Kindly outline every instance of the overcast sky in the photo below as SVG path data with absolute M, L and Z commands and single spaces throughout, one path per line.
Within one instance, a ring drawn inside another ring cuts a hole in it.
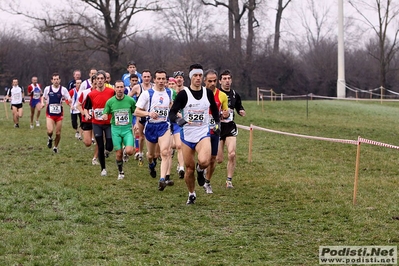
M 305 31 L 304 23 L 309 24 L 312 31 L 316 32 L 316 26 L 308 4 L 309 0 L 294 0 L 289 5 L 283 14 L 284 20 L 282 26 L 282 40 L 289 38 L 298 38 L 298 36 L 305 36 Z M 337 22 L 338 0 L 315 0 L 315 7 L 320 16 L 326 16 L 326 20 L 322 34 L 333 36 L 337 34 Z M 4 6 L 9 2 L 20 5 L 21 10 L 32 12 L 37 15 L 42 14 L 43 10 L 50 7 L 51 9 L 56 10 L 65 3 L 77 0 L 0 0 L 0 5 Z M 274 30 L 275 11 L 277 0 L 265 0 L 257 15 L 258 20 L 260 21 L 261 27 L 257 32 L 263 34 L 262 39 L 272 35 Z M 0 10 L 0 21 L 2 28 L 13 29 L 17 28 L 24 32 L 32 27 L 31 26 L 28 19 L 22 16 L 12 15 Z M 217 8 L 211 7 L 207 7 L 212 9 L 212 14 L 215 14 L 215 28 L 220 30 L 225 33 L 227 28 L 226 21 L 226 8 L 221 7 Z M 144 12 L 133 16 L 133 21 L 134 25 L 138 25 L 141 30 L 148 29 L 148 24 L 153 25 L 154 16 Z M 355 16 L 359 17 L 351 6 L 344 0 L 345 16 Z M 377 19 L 377 14 L 370 14 L 370 19 Z M 353 32 L 345 38 L 352 37 Z M 69 6 L 67 3 L 63 5 Z

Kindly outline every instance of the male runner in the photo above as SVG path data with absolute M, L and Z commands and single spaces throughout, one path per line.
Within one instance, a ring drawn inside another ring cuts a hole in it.
M 43 93 L 43 92 L 36 76 L 33 76 L 31 80 L 33 82 L 28 86 L 27 91 L 28 95 L 30 95 L 30 102 L 29 102 L 31 114 L 30 115 L 30 128 L 32 129 L 34 128 L 33 119 L 34 121 L 35 111 L 36 109 L 36 127 L 39 127 L 40 125 L 39 119 L 42 107 L 41 104 L 41 100 Z
M 160 177 L 158 187 L 159 191 L 163 191 L 167 185 L 171 186 L 175 183 L 170 179 L 166 179 L 166 174 L 169 166 L 170 146 L 170 125 L 168 121 L 168 116 L 171 103 L 171 92 L 165 85 L 167 81 L 166 76 L 166 72 L 162 70 L 157 70 L 154 75 L 154 87 L 148 90 L 143 91 L 138 100 L 136 107 L 135 115 L 139 117 L 148 117 L 148 121 L 145 125 L 144 131 L 147 145 L 147 156 L 149 164 L 150 175 L 155 178 L 157 174 L 155 169 L 156 165 L 156 150 L 157 142 L 159 145 L 161 157 Z
M 220 122 L 218 109 L 212 91 L 201 86 L 203 75 L 203 67 L 199 64 L 192 64 L 189 69 L 189 76 L 191 80 L 190 88 L 186 88 L 177 94 L 176 98 L 170 111 L 170 120 L 177 123 L 182 127 L 181 134 L 183 157 L 186 168 L 185 175 L 185 180 L 189 193 L 188 199 L 186 205 L 194 204 L 196 199 L 194 170 L 195 168 L 195 153 L 197 153 L 197 180 L 199 185 L 203 186 L 205 182 L 204 171 L 209 165 L 211 156 L 211 148 L 209 126 L 209 108 L 210 108 L 216 124 L 214 130 L 217 135 L 219 128 L 219 122 Z M 180 110 L 182 110 L 182 118 L 177 115 Z
M 71 101 L 71 99 L 67 89 L 60 85 L 61 80 L 58 73 L 53 73 L 51 81 L 52 85 L 46 87 L 43 94 L 42 101 L 42 106 L 44 106 L 44 100 L 46 100 L 46 120 L 47 132 L 48 138 L 47 147 L 51 149 L 53 140 L 52 138 L 54 130 L 56 135 L 54 142 L 53 152 L 58 154 L 58 145 L 60 141 L 61 137 L 61 133 L 63 117 L 63 104 L 62 100 Z
M 124 92 L 125 87 L 122 80 L 115 81 L 115 89 L 116 95 L 107 101 L 103 111 L 103 120 L 107 120 L 109 114 L 112 116 L 111 121 L 111 126 L 112 140 L 116 153 L 116 163 L 119 171 L 118 176 L 118 180 L 124 179 L 123 162 L 123 154 L 124 152 L 129 156 L 133 154 L 134 150 L 134 140 L 131 123 L 132 117 L 136 107 L 136 103 L 134 99 L 125 95 Z
M 228 117 L 221 120 L 221 126 L 220 143 L 217 158 L 217 162 L 219 163 L 223 162 L 224 152 L 224 148 L 226 145 L 228 154 L 227 171 L 226 188 L 233 188 L 232 180 L 235 169 L 236 163 L 236 137 L 238 133 L 237 127 L 234 121 L 234 108 L 241 117 L 246 115 L 241 99 L 240 95 L 231 88 L 232 80 L 232 76 L 230 70 L 224 70 L 219 77 L 219 81 L 221 86 L 220 90 L 226 94 L 228 99 L 229 115 Z

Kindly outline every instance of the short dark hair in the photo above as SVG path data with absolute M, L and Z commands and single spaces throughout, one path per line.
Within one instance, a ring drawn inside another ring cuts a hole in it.
M 127 66 L 128 68 L 131 64 L 132 65 L 136 66 L 136 62 L 131 60 L 127 62 Z
M 52 77 L 56 76 L 60 76 L 58 72 L 54 72 L 52 75 Z
M 95 78 L 96 80 L 97 74 L 94 74 L 91 78 L 91 82 L 94 82 Z
M 154 77 L 156 77 L 156 74 L 160 74 L 164 73 L 166 77 L 167 75 L 166 71 L 162 69 L 159 69 L 154 72 Z
M 201 64 L 195 63 L 197 64 L 194 64 L 190 65 L 189 70 L 190 71 L 193 69 L 202 69 L 203 71 L 203 68 Z
M 232 79 L 231 71 L 227 69 L 226 69 L 222 71 L 219 76 L 219 80 L 223 79 L 222 78 L 222 76 L 229 75 Z
M 145 69 L 141 71 L 143 72 L 142 73 L 147 72 L 151 73 L 149 74 L 152 75 L 150 69 Z
M 99 74 L 100 75 L 103 75 L 105 79 L 106 75 L 106 72 L 103 70 L 98 70 L 96 74 L 97 78 Z
M 115 85 L 117 83 L 121 83 L 119 82 L 123 83 L 125 83 L 121 80 L 119 79 L 115 81 Z
M 129 79 L 136 78 L 138 79 L 138 76 L 135 74 L 131 74 L 129 78 Z

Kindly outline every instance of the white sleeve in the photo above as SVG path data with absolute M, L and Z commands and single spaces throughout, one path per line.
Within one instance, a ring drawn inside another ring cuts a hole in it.
M 65 87 L 61 87 L 61 93 L 65 100 L 66 100 L 70 101 L 71 99 L 71 97 L 68 91 Z
M 136 104 L 136 108 L 137 107 L 141 109 L 148 110 L 149 99 L 149 95 L 148 91 L 143 91 L 140 95 Z
M 48 85 L 47 87 L 45 87 L 43 94 L 43 98 L 47 101 L 48 100 L 48 96 L 49 90 L 50 89 Z

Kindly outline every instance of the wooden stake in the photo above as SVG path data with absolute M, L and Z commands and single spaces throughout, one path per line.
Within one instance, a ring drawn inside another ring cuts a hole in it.
M 360 144 L 361 144 L 359 140 L 360 137 L 358 137 L 357 151 L 356 160 L 355 175 L 354 184 L 353 201 L 353 205 L 356 205 L 356 200 L 358 184 L 359 167 L 360 157 Z

